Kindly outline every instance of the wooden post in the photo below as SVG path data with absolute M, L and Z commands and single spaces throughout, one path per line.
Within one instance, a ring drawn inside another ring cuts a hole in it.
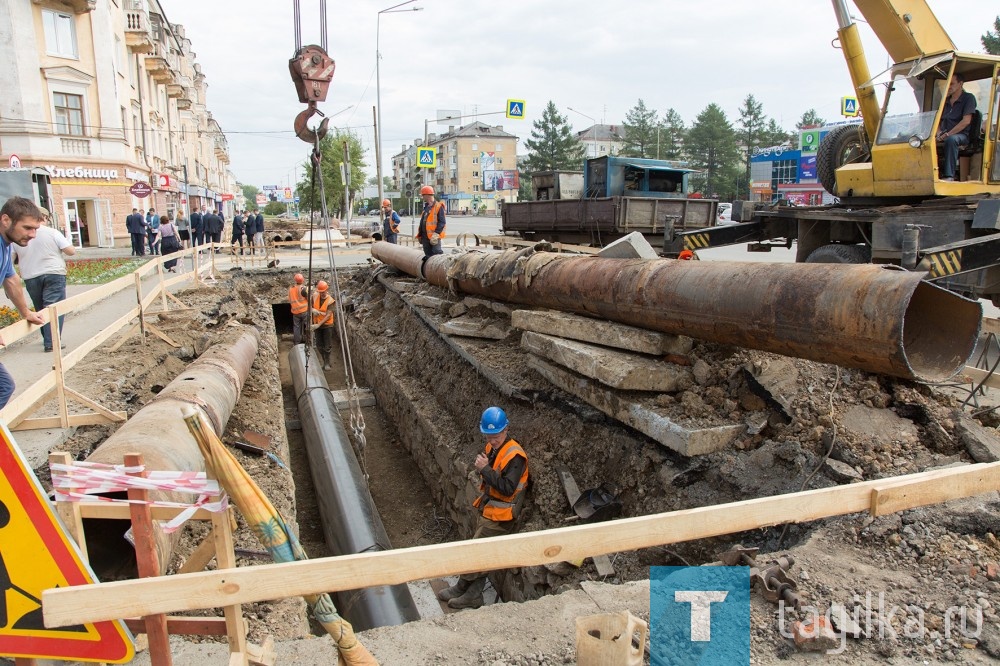
M 65 378 L 63 368 L 61 346 L 61 338 L 58 323 L 58 304 L 51 304 L 47 309 L 49 321 L 53 358 L 53 364 L 55 372 L 57 399 L 61 428 L 69 428 L 69 421 L 68 407 L 65 387 Z
M 166 289 L 164 285 L 164 261 L 161 254 L 157 267 L 159 286 L 161 301 L 161 311 L 169 311 L 169 306 L 167 298 Z
M 138 318 L 140 334 L 144 342 L 145 340 L 145 328 L 143 304 L 141 278 L 138 272 L 133 273 L 138 306 Z
M 151 578 L 160 576 L 160 570 L 153 529 L 153 523 L 149 503 L 149 492 L 143 489 L 131 488 L 127 492 L 129 500 L 139 501 L 130 505 L 130 511 L 138 573 L 141 578 Z M 144 619 L 145 629 L 149 644 L 150 658 L 152 666 L 172 666 L 172 656 L 170 652 L 166 614 L 147 615 Z M 143 463 L 143 456 L 134 453 L 125 455 L 125 466 L 130 467 L 141 467 Z M 129 475 L 143 477 L 149 475 L 144 471 L 129 473 Z
M 240 604 L 234 604 L 223 607 L 225 617 L 230 653 L 230 664 L 239 664 L 247 666 L 247 651 L 246 628 L 242 614 L 242 608 Z M 212 517 L 213 533 L 217 564 L 219 569 L 236 568 L 233 536 L 230 521 L 231 508 L 225 513 L 214 513 Z
M 55 503 L 56 510 L 77 545 L 82 557 L 85 561 L 89 560 L 86 543 L 80 503 L 71 501 L 60 501 Z M 57 464 L 71 465 L 74 459 L 66 452 L 54 452 L 49 455 L 49 465 Z

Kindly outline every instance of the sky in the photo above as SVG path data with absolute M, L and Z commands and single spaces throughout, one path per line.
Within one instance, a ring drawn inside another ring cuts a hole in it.
M 391 156 L 423 135 L 425 119 L 436 119 L 438 109 L 461 110 L 464 124 L 480 119 L 519 136 L 522 145 L 550 99 L 578 132 L 597 122 L 620 124 L 639 99 L 661 115 L 673 107 L 689 127 L 709 103 L 717 103 L 735 124 L 742 101 L 752 93 L 768 115 L 789 131 L 810 107 L 828 121 L 840 120 L 840 97 L 854 94 L 843 56 L 832 44 L 838 29 L 831 0 L 634 0 L 624 3 L 589 0 L 537 0 L 502 4 L 471 0 L 418 0 L 391 12 L 379 13 L 397 3 L 390 0 L 327 2 L 327 49 L 337 67 L 323 111 L 332 117 L 330 125 L 355 131 L 365 148 L 369 175 L 375 175 L 373 111 L 376 105 L 376 51 L 380 52 L 383 173 L 391 176 Z M 183 25 L 208 82 L 208 107 L 228 137 L 232 170 L 241 184 L 287 186 L 300 179 L 311 148 L 292 133 L 293 118 L 306 107 L 299 103 L 286 65 L 295 51 L 292 2 L 270 0 L 160 0 L 170 22 Z M 926 0 L 960 51 L 983 53 L 980 36 L 992 28 L 1000 8 L 995 0 Z M 320 43 L 319 0 L 301 0 L 303 44 Z M 858 20 L 872 75 L 885 69 L 887 56 L 867 25 Z M 525 119 L 516 121 L 503 116 L 507 98 L 525 100 Z M 862 18 L 851 1 L 847 2 L 854 17 Z M 448 130 L 431 122 L 430 132 Z

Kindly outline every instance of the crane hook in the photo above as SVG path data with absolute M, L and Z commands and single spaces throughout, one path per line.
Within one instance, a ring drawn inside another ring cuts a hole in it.
M 315 102 L 310 102 L 307 109 L 299 113 L 296 117 L 294 123 L 294 127 L 296 136 L 307 143 L 315 144 L 327 134 L 330 119 L 325 117 L 323 113 L 318 109 Z M 324 117 L 315 131 L 307 126 L 307 122 L 312 116 L 317 114 Z

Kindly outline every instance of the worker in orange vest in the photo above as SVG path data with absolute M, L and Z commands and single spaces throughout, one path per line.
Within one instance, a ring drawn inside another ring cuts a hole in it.
M 393 243 L 398 243 L 398 238 L 399 228 L 401 221 L 399 216 L 392 208 L 392 203 L 390 199 L 383 199 L 382 204 L 382 210 L 384 219 L 383 224 L 383 239 L 388 242 Z
M 304 284 L 304 276 L 298 272 L 294 277 L 294 284 L 289 287 L 289 300 L 293 323 L 293 344 L 297 345 L 309 340 L 309 324 L 310 316 L 307 290 Z
M 485 450 L 477 455 L 474 464 L 480 478 L 480 495 L 473 503 L 474 507 L 482 511 L 473 539 L 492 537 L 512 533 L 522 505 L 529 476 L 527 455 L 519 443 L 509 437 L 509 419 L 502 408 L 494 406 L 486 409 L 481 416 L 480 430 L 486 439 Z M 456 584 L 437 592 L 438 599 L 447 602 L 450 609 L 479 608 L 483 603 L 483 593 L 488 575 L 487 571 L 462 575 Z
M 421 243 L 426 257 L 443 254 L 441 240 L 445 235 L 445 207 L 443 203 L 435 200 L 433 187 L 426 185 L 421 188 L 420 193 L 423 200 L 423 210 L 416 237 Z
M 311 309 L 312 317 L 312 330 L 316 332 L 316 344 L 323 358 L 325 371 L 331 369 L 330 360 L 333 344 L 334 310 L 333 312 L 334 299 L 329 295 L 327 282 L 320 280 L 317 284 L 316 290 L 313 296 Z

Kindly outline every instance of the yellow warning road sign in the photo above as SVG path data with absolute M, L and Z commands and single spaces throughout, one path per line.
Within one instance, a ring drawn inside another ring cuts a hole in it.
M 95 578 L 56 516 L 33 472 L 21 454 L 5 424 L 0 424 L 0 575 L 0 656 L 123 663 L 133 659 L 134 649 L 131 637 L 123 623 L 111 621 L 49 629 L 43 625 L 41 602 L 42 591 L 50 588 L 80 585 L 94 582 Z

